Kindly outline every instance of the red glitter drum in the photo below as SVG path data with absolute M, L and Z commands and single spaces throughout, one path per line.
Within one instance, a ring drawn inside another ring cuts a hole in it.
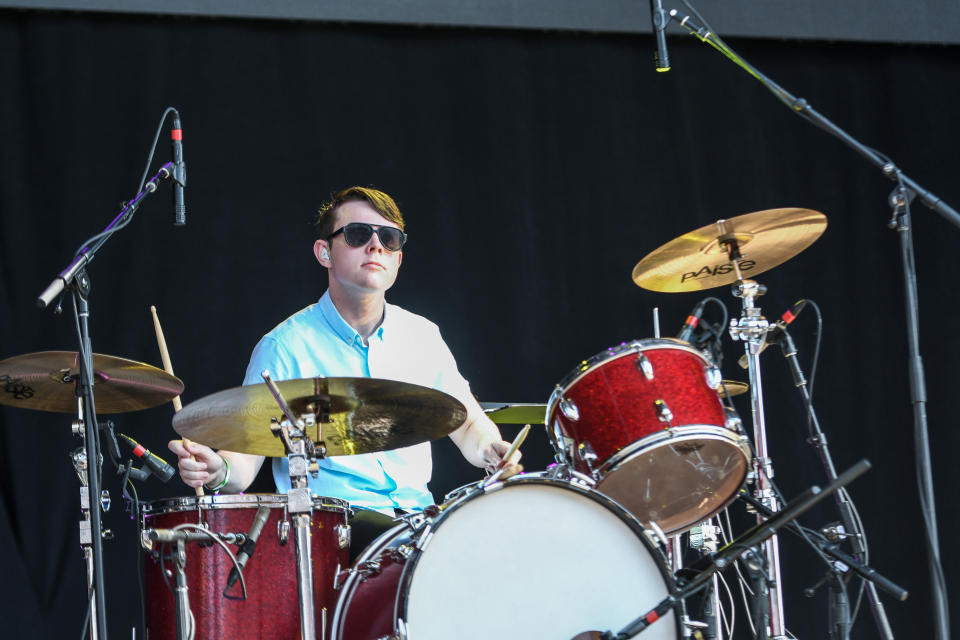
M 596 488 L 616 500 L 643 523 L 653 522 L 667 533 L 679 533 L 718 513 L 733 499 L 745 479 L 750 459 L 749 441 L 740 429 L 739 419 L 726 413 L 716 389 L 721 383 L 720 371 L 686 342 L 669 338 L 641 340 L 611 348 L 583 362 L 556 387 L 546 410 L 548 433 L 559 459 L 596 480 Z
M 607 497 L 572 482 L 529 476 L 518 476 L 485 489 L 475 484 L 428 516 L 420 516 L 386 532 L 363 552 L 345 580 L 332 625 L 333 640 L 373 640 L 385 638 L 416 640 L 489 640 L 493 638 L 571 638 L 585 630 L 618 630 L 666 598 L 673 583 L 662 557 L 645 536 L 639 523 Z M 672 610 L 643 633 L 645 640 L 674 640 L 680 637 L 678 616 Z
M 195 623 L 195 637 L 199 640 L 216 638 L 278 640 L 296 640 L 300 637 L 295 543 L 285 495 L 247 494 L 166 499 L 143 504 L 143 528 L 168 529 L 181 524 L 205 524 L 210 531 L 218 533 L 248 533 L 259 506 L 270 506 L 270 515 L 244 571 L 248 597 L 243 600 L 240 582 L 235 583 L 225 598 L 223 594 L 233 564 L 219 545 L 186 544 L 186 568 L 189 602 Z M 310 531 L 317 637 L 325 630 L 336 599 L 334 577 L 349 561 L 348 504 L 342 500 L 314 496 Z M 145 564 L 146 622 L 150 640 L 176 640 L 175 598 L 163 578 L 162 567 L 173 573 L 173 565 L 169 554 L 170 546 L 154 544 Z M 159 554 L 162 548 L 168 555 L 162 566 Z M 174 578 L 168 575 L 169 585 L 174 585 Z

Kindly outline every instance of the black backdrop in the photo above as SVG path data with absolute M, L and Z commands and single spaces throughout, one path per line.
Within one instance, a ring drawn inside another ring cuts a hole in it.
M 654 74 L 650 37 L 139 18 L 0 12 L 0 244 L 0 356 L 76 346 L 72 319 L 36 310 L 32 302 L 85 238 L 104 227 L 135 190 L 158 116 L 169 103 L 182 112 L 189 177 L 187 227 L 174 229 L 167 192 L 149 199 L 130 226 L 108 243 L 91 266 L 94 350 L 160 364 L 148 307 L 157 304 L 186 402 L 239 383 L 251 348 L 264 331 L 322 294 L 325 280 L 310 251 L 312 210 L 335 188 L 354 183 L 376 186 L 396 196 L 409 221 L 410 241 L 400 279 L 388 298 L 437 322 L 480 400 L 545 402 L 553 386 L 580 360 L 621 341 L 652 336 L 651 308 L 659 305 L 665 333 L 672 334 L 700 294 L 656 295 L 631 283 L 632 265 L 658 245 L 720 217 L 780 206 L 804 206 L 826 212 L 830 227 L 812 248 L 759 278 L 771 291 L 761 302 L 771 317 L 802 296 L 819 301 L 827 321 L 816 402 L 840 469 L 865 456 L 875 469 L 852 488 L 871 535 L 873 564 L 913 594 L 904 605 L 884 599 L 899 637 L 929 637 L 931 611 L 916 487 L 897 238 L 887 227 L 889 183 L 855 155 L 790 114 L 750 78 L 693 39 L 671 38 L 674 71 Z M 864 141 L 894 157 L 905 171 L 957 207 L 958 49 L 737 40 L 740 53 Z M 69 637 L 82 631 L 84 571 L 77 541 L 77 481 L 66 454 L 80 443 L 70 435 L 69 416 L 2 408 L 0 463 L 3 621 L 9 637 Z M 951 417 L 959 346 L 954 328 L 958 230 L 918 205 L 914 210 L 924 350 L 944 567 L 949 578 L 956 567 L 953 455 L 960 438 Z M 788 497 L 823 479 L 782 360 L 772 349 L 765 357 L 768 432 L 779 484 Z M 115 504 L 104 520 L 117 539 L 105 544 L 109 631 L 125 638 L 138 620 L 135 528 L 120 504 L 118 481 L 105 470 Z M 825 637 L 825 593 L 806 600 L 801 591 L 823 573 L 811 553 L 786 538 L 782 548 L 788 628 L 800 637 Z M 120 428 L 161 453 L 172 434 L 169 406 L 114 417 Z M 448 442 L 438 442 L 433 490 L 437 496 L 478 476 Z M 541 429 L 525 446 L 528 469 L 543 468 L 551 458 Z M 812 313 L 806 313 L 794 333 L 807 363 L 814 347 Z M 151 480 L 139 490 L 146 499 L 189 493 L 182 485 Z M 735 345 L 728 345 L 724 376 L 742 379 Z M 578 566 L 590 567 L 590 540 L 569 549 Z M 876 636 L 865 609 L 853 637 Z M 825 507 L 806 518 L 814 526 L 836 517 Z M 712 292 L 737 307 L 724 288 Z

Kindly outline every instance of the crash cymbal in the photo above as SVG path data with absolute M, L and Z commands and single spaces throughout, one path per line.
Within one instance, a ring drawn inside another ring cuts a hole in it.
M 732 397 L 746 393 L 749 389 L 749 385 L 743 382 L 731 380 L 723 380 L 721 385 L 718 390 L 721 397 Z
M 52 412 L 77 413 L 76 383 L 79 378 L 78 353 L 69 351 L 49 351 L 19 355 L 0 361 L 0 404 Z M 148 364 L 109 355 L 93 354 L 94 395 L 97 414 L 110 414 L 146 409 L 165 403 L 182 393 L 184 385 L 180 379 Z
M 481 402 L 480 405 L 488 417 L 496 424 L 545 424 L 546 405 L 533 403 L 503 403 Z
M 685 234 L 661 246 L 642 259 L 633 269 L 632 278 L 637 285 L 650 290 L 664 292 L 683 292 L 707 289 L 733 283 L 739 279 L 729 259 L 724 240 L 736 240 L 742 256 L 737 262 L 744 278 L 750 278 L 781 264 L 810 246 L 823 232 L 827 225 L 826 215 L 816 211 L 798 208 L 782 208 L 754 212 L 715 222 Z
M 460 427 L 466 418 L 466 409 L 459 401 L 442 392 L 409 383 L 369 378 L 343 378 L 300 378 L 275 383 L 292 410 L 298 415 L 308 411 L 310 405 L 329 403 L 329 421 L 322 424 L 322 436 L 327 456 L 349 455 L 401 448 L 441 437 Z M 270 430 L 270 417 L 283 418 L 282 413 L 266 384 L 255 384 L 226 390 L 207 396 L 188 405 L 175 415 L 172 426 L 180 435 L 215 448 L 273 457 L 282 457 L 286 455 L 281 441 Z M 317 428 L 308 429 L 308 436 L 317 442 Z

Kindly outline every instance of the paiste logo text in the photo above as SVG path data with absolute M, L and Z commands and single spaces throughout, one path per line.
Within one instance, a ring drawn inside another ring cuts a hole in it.
M 686 272 L 682 275 L 681 282 L 682 283 L 690 279 L 697 280 L 705 277 L 723 275 L 730 273 L 733 269 L 732 263 L 727 262 L 722 264 L 712 265 L 706 265 L 697 271 Z M 742 260 L 737 263 L 741 271 L 748 271 L 756 266 L 756 262 L 752 260 Z

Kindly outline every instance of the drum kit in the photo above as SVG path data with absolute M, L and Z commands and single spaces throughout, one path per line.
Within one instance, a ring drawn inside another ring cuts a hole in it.
M 691 585 L 716 591 L 716 573 L 745 550 L 732 543 L 719 550 L 708 524 L 752 483 L 759 511 L 776 520 L 781 507 L 770 485 L 772 470 L 764 424 L 759 355 L 775 328 L 755 305 L 765 288 L 750 278 L 780 264 L 811 245 L 827 227 L 824 214 L 804 209 L 777 209 L 746 214 L 699 228 L 656 249 L 635 266 L 632 279 L 641 287 L 662 292 L 697 291 L 730 284 L 743 312 L 726 329 L 745 345 L 750 385 L 723 380 L 711 354 L 688 341 L 658 336 L 621 344 L 583 361 L 558 383 L 546 404 L 483 404 L 488 416 L 497 423 L 544 425 L 557 462 L 547 469 L 504 479 L 497 474 L 449 493 L 441 504 L 404 516 L 349 563 L 351 506 L 339 499 L 311 495 L 306 481 L 321 458 L 394 449 L 442 437 L 461 425 L 467 414 L 462 404 L 443 393 L 407 383 L 365 378 L 317 378 L 274 382 L 264 371 L 264 383 L 221 391 L 195 401 L 176 413 L 172 426 L 181 436 L 216 448 L 288 459 L 292 488 L 287 495 L 214 495 L 158 500 L 137 505 L 145 558 L 146 622 L 151 640 L 198 638 L 333 638 L 337 640 L 630 637 L 642 628 L 649 639 L 690 637 L 706 626 L 687 617 L 683 604 Z M 41 352 L 0 360 L 1 404 L 85 416 L 74 388 L 79 376 L 76 352 Z M 117 357 L 94 354 L 92 364 L 97 413 L 114 413 L 151 408 L 178 397 L 184 386 L 171 372 Z M 751 532 L 769 578 L 767 638 L 785 638 L 775 526 Z M 680 535 L 693 531 L 712 553 L 695 578 L 681 564 Z M 750 438 L 728 397 L 750 390 L 754 437 Z M 89 499 L 82 501 L 81 539 L 89 575 L 93 573 Z M 89 464 L 83 447 L 72 456 L 79 475 Z M 797 515 L 798 507 L 781 512 L 781 520 Z M 153 454 L 140 450 L 133 453 L 148 462 Z M 631 635 L 596 631 L 625 628 Z M 700 318 L 692 313 L 687 325 L 695 328 Z

